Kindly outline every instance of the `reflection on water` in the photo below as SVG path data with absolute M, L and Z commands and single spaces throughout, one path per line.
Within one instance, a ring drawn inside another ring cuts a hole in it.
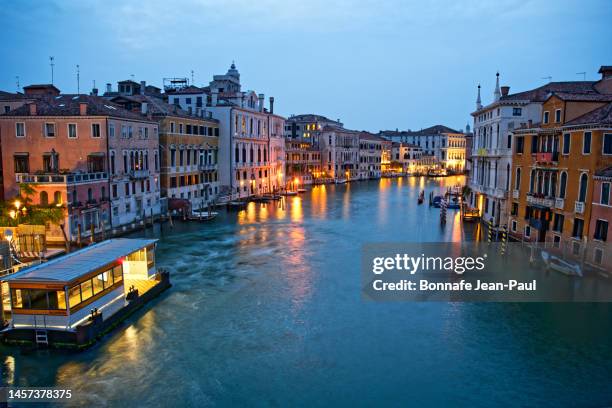
M 89 350 L 79 353 L 23 353 L 0 345 L 2 381 L 21 386 L 56 386 L 73 389 L 78 405 L 105 406 L 226 406 L 397 405 L 397 401 L 417 401 L 420 406 L 603 406 L 612 401 L 612 340 L 609 329 L 612 315 L 607 305 L 470 304 L 460 303 L 375 303 L 361 301 L 360 248 L 364 243 L 473 239 L 478 225 L 462 225 L 457 210 L 449 210 L 447 225 L 440 226 L 438 209 L 416 204 L 419 192 L 439 194 L 458 181 L 454 178 L 435 180 L 415 177 L 313 187 L 302 195 L 267 204 L 250 204 L 241 212 L 223 212 L 209 223 L 177 223 L 174 229 L 148 230 L 139 235 L 161 237 L 157 255 L 158 265 L 171 270 L 173 287 Z M 512 386 L 500 386 L 498 379 L 512 379 Z

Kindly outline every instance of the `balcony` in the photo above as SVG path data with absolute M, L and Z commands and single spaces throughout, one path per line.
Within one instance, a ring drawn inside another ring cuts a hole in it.
M 556 198 L 555 201 L 555 208 L 558 209 L 564 209 L 564 199 L 560 198 Z
M 546 197 L 542 195 L 538 194 L 527 194 L 527 202 L 528 204 L 537 205 L 549 208 L 553 208 L 555 205 L 555 199 L 552 197 Z
M 67 184 L 69 185 L 89 183 L 99 181 L 108 181 L 108 173 L 104 172 L 94 172 L 92 173 L 68 173 L 62 174 L 52 173 L 42 174 L 20 173 L 16 173 L 16 183 L 22 183 L 47 184 Z
M 213 164 L 199 164 L 198 166 L 198 170 L 203 171 L 209 171 L 216 170 L 217 165 Z
M 537 152 L 539 153 L 535 153 L 535 159 L 536 163 L 541 164 L 550 164 L 558 162 L 559 153 L 557 152 Z
M 149 177 L 149 170 L 145 170 L 143 169 L 141 170 L 130 170 L 129 174 L 130 178 L 135 179 L 145 179 Z
M 585 209 L 585 203 L 576 201 L 575 204 L 575 213 L 579 214 L 583 214 Z

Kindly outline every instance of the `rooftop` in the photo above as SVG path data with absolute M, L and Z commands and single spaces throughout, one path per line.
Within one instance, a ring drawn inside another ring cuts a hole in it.
M 37 98 L 34 103 L 36 104 L 36 115 L 31 115 L 30 107 L 25 105 L 0 116 L 80 116 L 80 103 L 87 103 L 87 116 L 106 116 L 143 121 L 147 121 L 146 117 L 139 113 L 129 111 L 103 97 L 80 94 L 64 94 L 56 96 L 48 96 Z
M 157 242 L 157 239 L 134 239 L 118 238 L 105 241 L 99 243 L 39 265 L 22 270 L 6 278 L 7 281 L 16 282 L 31 282 L 68 283 L 96 270 L 104 266 L 112 263 L 132 253 Z
M 595 125 L 603 125 L 612 126 L 612 102 L 593 110 L 570 121 L 564 124 L 564 126 Z
M 146 103 L 148 104 L 148 111 L 154 116 L 167 116 L 180 117 L 197 120 L 205 120 L 211 122 L 218 122 L 218 120 L 210 118 L 203 118 L 190 113 L 173 104 L 170 104 L 157 97 L 139 94 L 135 95 L 122 95 L 112 98 L 112 101 L 124 100 L 134 102 L 139 104 Z

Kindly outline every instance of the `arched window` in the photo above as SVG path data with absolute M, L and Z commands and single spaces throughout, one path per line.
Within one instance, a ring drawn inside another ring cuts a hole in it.
M 565 198 L 566 196 L 567 178 L 567 174 L 566 172 L 562 172 L 560 178 L 559 197 L 561 198 Z
M 250 148 L 250 162 L 253 163 L 254 159 L 254 151 L 252 145 Z
M 56 191 L 55 193 L 54 191 L 54 203 L 57 204 L 62 204 L 62 195 L 60 191 Z
M 246 149 L 243 145 L 242 152 L 242 162 L 245 163 L 246 163 Z
M 587 173 L 582 173 L 581 178 L 580 176 L 579 196 L 578 201 L 581 202 L 585 202 L 586 198 L 587 188 L 588 178 L 586 174 Z
M 510 180 L 511 175 L 510 174 L 510 165 L 508 162 L 506 172 L 506 190 L 509 190 Z
M 237 145 L 235 147 L 235 162 L 238 163 L 239 161 L 239 149 Z
M 517 167 L 516 172 L 515 185 L 515 189 L 518 190 L 520 189 L 521 177 L 521 169 Z
M 102 200 L 106 197 L 106 193 L 105 188 L 103 185 L 101 188 L 101 200 Z
M 48 205 L 48 193 L 45 191 L 41 191 L 39 197 L 40 205 Z
M 72 203 L 75 204 L 78 202 L 77 197 L 77 193 L 75 189 L 72 193 Z
M 530 175 L 530 193 L 534 193 L 535 191 L 535 182 L 536 174 L 535 170 L 532 169 Z
M 261 149 L 262 148 L 258 147 L 257 156 L 257 162 L 261 162 Z
M 550 196 L 555 197 L 556 197 L 557 191 L 556 193 L 557 181 L 557 174 L 555 173 L 554 172 L 551 176 Z
M 92 188 L 88 188 L 87 194 L 88 200 L 88 201 L 92 201 L 93 199 L 93 193 Z
M 265 162 L 267 162 L 267 148 L 264 147 L 263 156 L 264 163 Z

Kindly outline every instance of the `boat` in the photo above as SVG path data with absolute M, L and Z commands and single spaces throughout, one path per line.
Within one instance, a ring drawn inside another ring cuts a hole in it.
M 443 197 L 441 196 L 435 196 L 432 201 L 432 205 L 437 208 L 440 208 Z
M 244 209 L 245 208 L 247 204 L 246 201 L 231 201 L 227 203 L 227 208 L 231 210 L 233 209 L 238 210 Z
M 305 193 L 307 190 L 303 188 L 298 188 L 297 191 L 297 193 L 302 194 L 300 193 Z
M 298 193 L 296 191 L 292 191 L 288 190 L 288 191 L 281 192 L 280 194 L 286 196 L 296 196 Z
M 334 180 L 335 184 L 343 184 L 347 183 L 347 180 L 344 178 L 338 178 Z
M 430 177 L 443 177 L 447 176 L 447 174 L 446 169 L 432 169 L 428 171 L 427 175 Z
M 208 221 L 213 219 L 217 217 L 218 216 L 218 212 L 209 211 L 204 209 L 194 209 L 196 210 L 192 210 L 191 215 L 189 218 L 190 220 L 201 221 Z
M 551 270 L 551 269 L 564 274 L 568 276 L 574 276 L 583 277 L 583 273 L 581 269 L 580 265 L 566 261 L 558 257 L 553 255 L 546 251 L 542 251 L 541 256 L 544 262 L 545 266 L 547 270 Z
M 424 200 L 424 191 L 423 189 L 419 195 L 418 199 L 418 203 L 419 205 L 423 204 Z

